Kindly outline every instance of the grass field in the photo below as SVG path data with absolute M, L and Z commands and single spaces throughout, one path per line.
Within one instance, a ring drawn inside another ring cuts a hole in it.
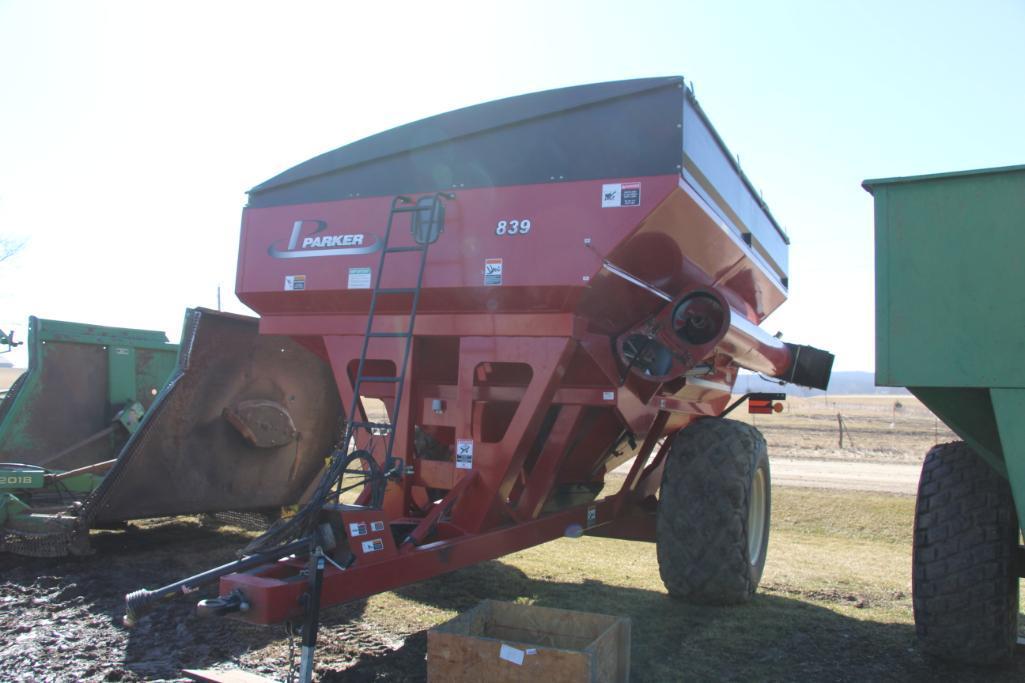
M 751 415 L 742 410 L 736 411 L 731 417 L 753 424 L 764 433 L 770 448 L 770 455 L 779 457 L 851 460 L 855 459 L 882 462 L 920 462 L 931 445 L 956 440 L 956 436 L 913 396 L 872 395 L 868 396 L 846 396 L 794 397 L 785 401 L 783 413 L 771 415 Z M 842 417 L 847 430 L 844 434 L 844 448 L 839 447 L 838 413 Z
M 761 589 L 750 604 L 731 608 L 691 607 L 668 597 L 659 577 L 654 545 L 597 538 L 564 539 L 325 612 L 318 651 L 318 679 L 324 681 L 424 681 L 426 631 L 487 598 L 627 616 L 632 619 L 632 678 L 636 681 L 737 680 L 942 680 L 1025 681 L 1025 656 L 1001 669 L 958 668 L 924 659 L 915 648 L 910 579 L 913 496 L 775 486 L 773 490 L 772 534 Z M 258 628 L 228 620 L 201 620 L 192 615 L 193 598 L 163 604 L 129 633 L 118 627 L 124 591 L 171 581 L 231 559 L 251 534 L 232 527 L 204 528 L 192 517 L 141 524 L 127 532 L 94 532 L 98 555 L 57 563 L 8 557 L 0 567 L 0 601 L 13 621 L 0 634 L 0 680 L 146 680 L 175 677 L 183 666 L 236 666 L 280 678 L 287 670 L 288 645 L 280 628 Z M 766 435 L 771 454 L 791 457 L 917 462 L 934 443 L 954 438 L 913 397 L 793 398 L 780 416 L 734 416 L 755 423 Z M 855 447 L 837 448 L 836 411 L 846 416 Z M 618 488 L 615 474 L 606 492 Z
M 487 598 L 627 616 L 632 620 L 632 681 L 738 680 L 944 680 L 1013 681 L 1025 679 L 1025 657 L 1002 669 L 956 668 L 924 659 L 915 649 L 909 575 L 913 497 L 811 489 L 776 488 L 773 493 L 773 527 L 763 584 L 751 604 L 729 608 L 693 607 L 669 598 L 660 582 L 653 544 L 593 538 L 564 539 L 325 612 L 318 651 L 318 678 L 323 681 L 423 681 L 426 675 L 426 631 Z M 172 580 L 229 559 L 246 538 L 237 528 L 204 529 L 194 520 L 181 518 L 144 526 L 130 534 L 103 532 L 96 537 L 99 555 L 53 567 L 42 560 L 24 560 L 1 571 L 7 581 L 0 593 L 0 604 L 21 605 L 18 621 L 35 624 L 30 632 L 0 633 L 0 680 L 146 680 L 175 677 L 182 667 L 235 666 L 281 678 L 287 669 L 288 645 L 280 628 L 253 627 L 233 621 L 201 619 L 191 615 L 196 596 L 161 605 L 129 633 L 117 626 L 124 591 Z M 53 647 L 63 647 L 82 664 L 81 675 L 68 677 L 49 659 Z M 100 645 L 86 654 L 78 651 L 83 641 Z M 78 584 L 70 601 L 60 596 Z
M 914 500 L 906 496 L 798 489 L 774 490 L 773 527 L 766 569 L 759 593 L 749 605 L 731 608 L 692 607 L 668 598 L 661 583 L 653 545 L 603 539 L 561 540 L 395 592 L 373 597 L 364 608 L 362 621 L 394 634 L 414 634 L 456 615 L 486 598 L 631 616 L 633 628 L 633 679 L 639 681 L 720 680 L 1023 680 L 1025 664 L 995 670 L 955 669 L 923 659 L 915 650 L 910 585 L 910 540 Z

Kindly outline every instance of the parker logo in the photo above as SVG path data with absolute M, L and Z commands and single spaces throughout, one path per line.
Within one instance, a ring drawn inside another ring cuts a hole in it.
M 323 234 L 327 229 L 327 222 L 320 220 L 299 220 L 294 222 L 291 234 L 285 249 L 279 248 L 281 241 L 271 245 L 268 250 L 269 255 L 275 258 L 300 258 L 370 254 L 379 250 L 382 246 L 375 236 L 362 233 L 346 234 Z

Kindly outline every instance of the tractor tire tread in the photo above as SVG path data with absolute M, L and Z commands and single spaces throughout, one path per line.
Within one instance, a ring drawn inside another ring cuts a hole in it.
M 1010 487 L 1006 480 L 961 441 L 934 446 L 928 453 L 923 465 L 916 505 L 913 557 L 913 603 L 918 641 L 923 652 L 938 658 L 963 664 L 992 665 L 1008 659 L 1013 653 L 1017 637 L 1019 585 L 1015 562 L 1018 539 L 1018 522 Z
M 730 605 L 748 601 L 756 589 L 762 566 L 752 569 L 748 554 L 747 527 L 748 497 L 752 479 L 761 459 L 767 460 L 765 438 L 752 426 L 732 420 L 713 418 L 694 422 L 675 436 L 665 467 L 656 526 L 657 552 L 661 577 L 670 595 L 695 604 Z M 766 479 L 766 496 L 770 485 Z

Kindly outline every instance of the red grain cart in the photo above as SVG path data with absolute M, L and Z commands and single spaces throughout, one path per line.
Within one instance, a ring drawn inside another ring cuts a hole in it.
M 764 439 L 754 428 L 722 418 L 740 367 L 810 387 L 826 388 L 833 358 L 826 352 L 782 342 L 757 326 L 787 298 L 788 239 L 709 123 L 683 79 L 674 77 L 585 85 L 500 100 L 432 117 L 367 138 L 307 161 L 252 189 L 243 217 L 236 292 L 260 317 L 260 333 L 288 336 L 330 365 L 347 417 L 326 469 L 299 512 L 247 547 L 245 560 L 157 591 L 138 591 L 128 597 L 129 615 L 157 596 L 219 577 L 221 598 L 203 603 L 206 612 L 236 612 L 253 622 L 272 623 L 301 616 L 305 605 L 331 605 L 378 593 L 557 538 L 580 533 L 657 541 L 662 575 L 671 594 L 699 602 L 736 603 L 753 594 L 764 564 L 769 522 L 769 471 Z M 634 459 L 621 489 L 603 497 L 608 472 Z

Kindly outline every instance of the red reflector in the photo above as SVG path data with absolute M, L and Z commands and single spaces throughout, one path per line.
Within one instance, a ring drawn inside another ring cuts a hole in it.
M 782 412 L 784 407 L 782 403 L 781 402 L 777 402 L 773 404 L 773 410 L 777 413 L 778 413 Z
M 771 414 L 773 411 L 773 406 L 771 401 L 767 400 L 758 400 L 748 399 L 748 412 L 754 414 Z

